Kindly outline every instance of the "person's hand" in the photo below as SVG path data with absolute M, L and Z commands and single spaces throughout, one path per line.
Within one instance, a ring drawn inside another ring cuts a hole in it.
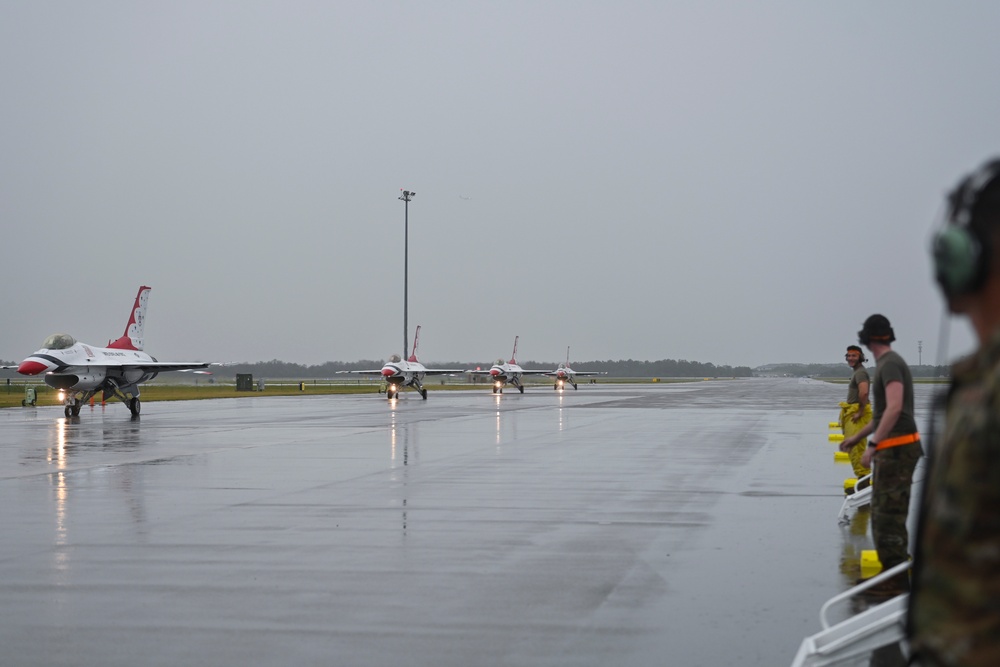
M 858 410 L 851 416 L 851 420 L 855 423 L 859 422 L 863 416 L 863 412 L 862 410 Z
M 858 440 L 855 436 L 851 436 L 844 439 L 839 446 L 839 448 L 842 452 L 849 453 L 852 448 L 857 444 Z
M 876 451 L 875 447 L 870 446 L 866 448 L 866 449 L 862 457 L 861 462 L 862 466 L 866 468 L 871 468 L 872 464 Z

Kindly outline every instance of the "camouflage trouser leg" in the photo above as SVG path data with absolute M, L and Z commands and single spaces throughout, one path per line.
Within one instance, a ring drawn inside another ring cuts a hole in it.
M 879 450 L 875 457 L 871 506 L 873 540 L 884 571 L 909 559 L 906 521 L 909 507 L 913 471 L 922 453 L 920 441 L 913 443 Z

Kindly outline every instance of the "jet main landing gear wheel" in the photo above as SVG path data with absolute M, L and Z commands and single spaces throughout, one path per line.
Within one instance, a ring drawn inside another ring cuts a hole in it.
M 138 397 L 134 397 L 129 401 L 128 406 L 132 416 L 137 417 L 139 416 L 141 409 L 141 405 L 140 401 Z

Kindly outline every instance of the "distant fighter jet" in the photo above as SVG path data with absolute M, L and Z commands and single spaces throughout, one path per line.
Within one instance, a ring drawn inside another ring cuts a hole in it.
M 519 336 L 515 336 L 514 346 L 511 359 L 506 362 L 501 356 L 488 371 L 478 369 L 465 371 L 475 375 L 490 375 L 493 381 L 493 394 L 502 393 L 503 388 L 508 383 L 514 386 L 523 394 L 525 389 L 520 379 L 525 375 L 544 375 L 552 373 L 552 371 L 542 370 L 524 370 L 516 362 L 517 345 Z
M 563 388 L 566 381 L 573 386 L 574 390 L 579 389 L 575 380 L 577 376 L 584 377 L 602 375 L 606 375 L 606 372 L 598 372 L 576 371 L 570 367 L 569 354 L 570 347 L 567 347 L 567 356 L 565 364 L 560 364 L 556 370 L 545 374 L 556 378 L 554 388 L 556 390 Z
M 143 351 L 145 314 L 151 287 L 140 286 L 123 336 L 103 348 L 79 342 L 67 334 L 54 334 L 44 341 L 41 348 L 16 366 L 19 374 L 30 376 L 44 375 L 46 385 L 64 392 L 64 412 L 66 417 L 78 416 L 82 406 L 99 391 L 103 391 L 104 399 L 117 398 L 127 405 L 133 416 L 140 414 L 139 384 L 154 378 L 162 371 L 179 371 L 208 368 L 209 364 L 200 362 L 161 362 Z
M 416 327 L 411 355 L 405 361 L 398 355 L 392 355 L 380 370 L 342 371 L 347 373 L 373 375 L 380 374 L 386 383 L 386 393 L 388 399 L 398 398 L 398 394 L 406 386 L 412 387 L 421 394 L 422 398 L 426 400 L 428 391 L 422 385 L 423 378 L 428 375 L 442 375 L 463 373 L 463 369 L 428 369 L 419 362 L 417 356 L 417 350 L 419 341 L 420 325 Z

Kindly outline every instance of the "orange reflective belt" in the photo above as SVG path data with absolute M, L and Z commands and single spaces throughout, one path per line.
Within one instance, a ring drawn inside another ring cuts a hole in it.
M 877 443 L 876 451 L 902 445 L 918 442 L 920 439 L 919 433 L 913 433 L 911 434 L 889 438 L 888 438 Z

